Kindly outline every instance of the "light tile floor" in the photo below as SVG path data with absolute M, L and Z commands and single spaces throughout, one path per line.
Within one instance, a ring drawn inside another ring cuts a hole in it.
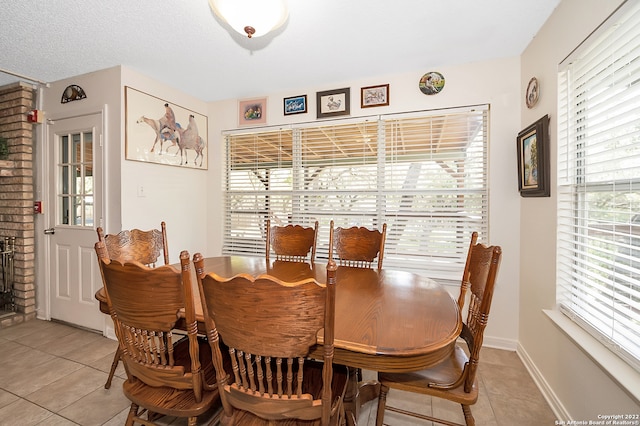
M 33 320 L 0 330 L 0 426 L 14 426 L 123 425 L 128 412 L 129 403 L 122 393 L 121 388 L 125 375 L 123 367 L 119 366 L 110 389 L 106 390 L 104 386 L 117 343 L 98 334 L 55 322 Z M 472 409 L 477 426 L 525 426 L 554 425 L 555 417 L 515 352 L 484 348 L 479 370 L 480 386 L 480 399 Z M 450 420 L 463 422 L 462 412 L 458 405 L 398 391 L 390 390 L 388 404 L 445 416 Z M 431 424 L 387 412 L 384 423 L 396 426 Z M 360 424 L 375 425 L 375 401 L 364 406 L 359 419 Z M 186 425 L 186 419 L 162 419 L 161 424 Z M 198 425 L 207 424 L 216 413 L 199 418 Z M 364 371 L 365 379 L 375 377 L 375 373 Z

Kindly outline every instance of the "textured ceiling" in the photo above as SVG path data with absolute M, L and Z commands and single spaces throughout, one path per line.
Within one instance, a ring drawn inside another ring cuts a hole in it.
M 331 89 L 341 82 L 415 70 L 429 71 L 437 67 L 520 55 L 560 1 L 560 0 L 358 0 L 289 0 L 290 13 L 287 22 L 275 33 L 250 40 L 238 35 L 213 15 L 206 0 L 82 0 L 0 0 L 2 23 L 0 27 L 0 69 L 48 82 L 118 65 L 124 65 L 205 101 L 258 96 L 276 92 L 290 92 L 294 95 L 310 86 Z M 16 77 L 0 72 L 0 85 L 16 81 Z

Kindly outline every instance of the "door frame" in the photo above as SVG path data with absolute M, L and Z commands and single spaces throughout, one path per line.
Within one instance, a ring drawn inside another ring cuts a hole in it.
M 105 141 L 108 140 L 108 110 L 106 103 L 100 108 L 94 107 L 86 110 L 67 113 L 47 118 L 43 126 L 40 139 L 40 150 L 41 158 L 39 170 L 41 171 L 38 181 L 38 189 L 36 193 L 43 202 L 44 209 L 50 209 L 55 201 L 49 192 L 47 180 L 54 171 L 55 165 L 51 163 L 50 153 L 47 145 L 51 136 L 51 127 L 56 121 L 77 118 L 99 114 L 101 119 L 101 139 L 94 142 L 94 149 L 101 149 L 100 162 L 94 162 L 95 173 L 100 173 L 100 184 L 101 200 L 100 207 L 94 211 L 94 227 L 103 226 L 105 220 L 106 204 L 107 204 L 104 172 L 106 168 Z M 56 223 L 51 223 L 51 215 L 45 212 L 41 216 L 41 226 L 35 226 L 35 240 L 40 248 L 36 253 L 42 259 L 36 263 L 37 290 L 42 292 L 42 297 L 37 298 L 43 305 L 42 309 L 37 310 L 37 317 L 46 320 L 51 320 L 51 278 L 48 272 L 51 266 L 51 252 L 48 240 L 44 234 L 44 229 L 54 227 Z M 103 334 L 107 332 L 106 325 L 103 325 Z

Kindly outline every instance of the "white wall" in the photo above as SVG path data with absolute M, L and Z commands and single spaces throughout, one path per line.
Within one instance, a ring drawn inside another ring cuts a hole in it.
M 207 171 L 125 160 L 125 111 L 124 86 L 129 86 L 183 107 L 207 115 L 207 104 L 127 68 L 119 66 L 51 83 L 51 87 L 43 90 L 43 110 L 47 112 L 45 118 L 59 118 L 106 110 L 106 127 L 103 135 L 104 175 L 104 200 L 105 206 L 103 226 L 107 233 L 116 233 L 123 229 L 144 229 L 159 228 L 161 221 L 166 221 L 171 263 L 178 263 L 180 250 L 189 250 L 191 255 L 198 251 L 205 251 L 207 246 L 207 219 L 206 204 L 208 187 Z M 46 273 L 43 238 L 45 215 L 36 217 L 36 233 L 39 243 L 36 269 L 39 276 Z M 71 84 L 76 84 L 82 87 L 87 95 L 86 99 L 63 104 L 59 101 L 65 88 Z M 46 176 L 37 176 L 36 199 L 46 200 L 44 206 L 45 212 L 54 201 L 47 200 L 44 185 L 48 180 Z M 47 318 L 45 311 L 47 305 L 45 289 L 38 288 L 36 299 L 39 318 Z M 38 170 L 44 170 L 43 155 L 47 142 L 46 133 L 38 136 L 37 158 Z M 137 189 L 139 185 L 144 185 L 146 197 L 138 197 Z
M 204 252 L 207 248 L 206 230 L 216 223 L 208 221 L 206 203 L 210 187 L 207 170 L 125 160 L 124 146 L 125 142 L 124 112 L 121 117 L 123 124 L 120 134 L 122 194 L 121 229 L 137 228 L 142 229 L 159 228 L 161 220 L 167 223 L 168 244 L 170 252 L 170 262 L 174 263 L 179 262 L 179 255 L 182 250 L 188 250 L 191 256 L 197 252 Z M 208 105 L 204 102 L 187 95 L 127 68 L 122 67 L 122 112 L 124 108 L 124 86 L 128 86 L 200 114 L 207 115 Z M 216 169 L 218 165 L 213 155 L 209 154 L 209 168 Z M 138 186 L 143 186 L 145 197 L 138 197 Z M 209 116 L 209 128 L 214 118 Z
M 591 357 L 583 352 L 543 313 L 543 309 L 555 308 L 556 214 L 556 197 L 555 184 L 556 176 L 557 78 L 558 64 L 583 40 L 620 4 L 623 0 L 563 0 L 521 57 L 521 92 L 525 87 L 530 78 L 535 76 L 540 81 L 541 95 L 538 104 L 529 110 L 520 103 L 522 112 L 521 129 L 545 114 L 550 116 L 551 175 L 552 193 L 550 198 L 521 198 L 520 203 L 520 261 L 519 342 L 522 347 L 518 350 L 530 364 L 535 376 L 551 398 L 553 407 L 563 420 L 598 420 L 597 415 L 610 414 L 640 413 L 640 406 L 610 377 L 608 372 L 595 364 Z
M 316 92 L 346 87 L 351 87 L 351 116 L 361 116 L 481 104 L 490 104 L 490 243 L 501 245 L 504 253 L 489 324 L 486 331 L 485 344 L 515 350 L 518 336 L 518 318 L 517 305 L 513 302 L 518 300 L 519 252 L 519 198 L 517 188 L 516 144 L 515 139 L 520 126 L 520 105 L 522 101 L 519 57 L 498 60 L 443 67 L 431 70 L 416 70 L 394 75 L 385 75 L 366 80 L 354 79 L 339 81 L 329 87 L 310 86 L 294 93 L 257 93 L 256 97 L 267 96 L 267 125 L 272 126 L 298 122 L 316 121 Z M 238 112 L 237 99 L 212 103 L 209 108 L 210 126 L 210 155 L 209 186 L 208 255 L 220 254 L 222 237 L 221 226 L 223 216 L 221 191 L 223 147 L 220 135 L 221 131 L 236 128 Z M 367 86 L 390 83 L 390 106 L 360 109 L 360 88 Z M 419 79 L 426 71 L 440 71 L 445 77 L 446 83 L 442 93 L 426 97 L 418 88 Z M 283 98 L 307 93 L 308 99 L 308 113 L 284 117 L 283 112 Z M 452 288 L 456 295 L 460 288 Z
M 187 249 L 192 254 L 198 251 L 205 251 L 207 244 L 206 234 L 207 220 L 205 201 L 209 187 L 206 170 L 202 170 L 125 160 L 125 110 L 124 87 L 128 86 L 193 111 L 207 115 L 208 105 L 204 102 L 185 94 L 125 67 L 117 67 L 78 76 L 53 83 L 44 93 L 45 104 L 44 109 L 49 117 L 99 110 L 106 105 L 107 115 L 107 127 L 104 137 L 105 175 L 105 200 L 106 208 L 103 226 L 107 233 L 116 233 L 123 229 L 145 229 L 159 228 L 161 221 L 166 221 L 171 263 L 178 262 L 180 251 Z M 79 84 L 85 91 L 88 98 L 66 104 L 60 104 L 60 97 L 65 87 L 70 84 Z M 138 186 L 144 186 L 145 197 L 138 197 Z M 215 163 L 208 166 L 216 167 Z

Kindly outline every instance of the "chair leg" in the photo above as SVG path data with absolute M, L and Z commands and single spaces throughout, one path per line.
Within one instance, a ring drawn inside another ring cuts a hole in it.
M 197 422 L 197 417 L 189 417 L 188 420 L 188 426 L 196 426 Z
M 107 381 L 104 385 L 105 389 L 109 389 L 111 385 L 114 374 L 121 357 L 121 351 L 119 345 L 118 345 L 117 349 L 114 355 L 114 357 L 109 374 Z
M 338 418 L 338 423 L 336 423 L 340 426 L 346 426 L 347 424 L 346 412 L 345 409 L 344 404 L 343 402 L 340 406 L 340 412 Z
M 125 426 L 133 426 L 134 424 L 134 419 L 137 415 L 138 407 L 137 405 L 132 403 L 125 424 Z
M 462 404 L 462 409 L 464 414 L 465 420 L 467 426 L 475 426 L 475 420 L 471 412 L 471 410 L 470 406 Z
M 387 395 L 389 391 L 389 387 L 380 382 L 380 393 L 378 398 L 378 402 L 376 418 L 376 426 L 381 426 L 383 425 L 385 409 L 386 407 L 386 403 Z
M 147 410 L 147 419 L 151 422 L 153 422 L 162 417 L 163 417 L 163 415 L 158 413 L 150 412 L 152 411 Z

